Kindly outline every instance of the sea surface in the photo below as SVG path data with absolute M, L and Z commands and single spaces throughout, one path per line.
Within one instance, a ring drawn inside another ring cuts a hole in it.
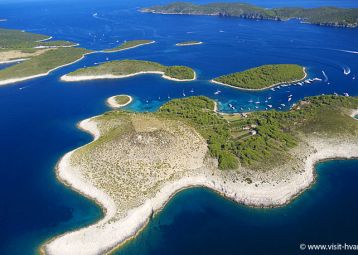
M 92 223 L 103 217 L 99 207 L 57 181 L 54 169 L 59 159 L 67 152 L 91 141 L 91 136 L 76 129 L 76 122 L 109 110 L 104 102 L 107 97 L 119 94 L 128 94 L 134 97 L 134 102 L 126 108 L 133 111 L 154 111 L 170 99 L 202 94 L 218 101 L 220 110 L 226 112 L 263 110 L 270 105 L 277 110 L 287 110 L 294 103 L 307 96 L 337 93 L 358 96 L 358 29 L 333 28 L 302 24 L 295 20 L 286 22 L 260 21 L 201 16 L 157 15 L 137 12 L 138 8 L 169 2 L 165 1 L 118 1 L 80 0 L 75 2 L 67 0 L 29 1 L 0 1 L 0 17 L 9 20 L 0 23 L 1 27 L 17 29 L 50 35 L 57 39 L 78 42 L 81 46 L 96 50 L 113 47 L 125 40 L 138 39 L 152 39 L 158 43 L 131 50 L 108 54 L 98 53 L 87 56 L 81 61 L 53 72 L 48 76 L 0 88 L 0 254 L 20 255 L 35 254 L 40 244 L 57 235 Z M 304 254 L 299 249 L 299 243 L 320 242 L 358 242 L 357 193 L 358 161 L 332 161 L 318 165 L 318 183 L 289 205 L 278 209 L 254 209 L 232 203 L 205 189 L 193 189 L 181 192 L 153 219 L 143 233 L 120 250 L 119 254 Z M 179 83 L 161 79 L 158 75 L 146 75 L 120 80 L 94 81 L 74 83 L 65 83 L 58 81 L 60 76 L 81 67 L 95 65 L 102 62 L 117 59 L 140 59 L 156 61 L 168 65 L 186 65 L 194 68 L 199 76 L 197 82 Z M 306 66 L 310 78 L 319 78 L 323 81 L 301 86 L 288 86 L 275 91 L 247 92 L 212 84 L 207 81 L 217 76 L 261 65 L 275 63 L 294 63 Z M 247 1 L 266 7 L 291 6 L 313 7 L 327 5 L 346 7 L 358 7 L 358 1 L 297 1 L 255 1 Z M 187 40 L 200 40 L 205 44 L 189 47 L 176 47 L 175 43 Z M 194 1 L 201 4 L 209 1 Z M 292 102 L 287 100 L 292 94 Z

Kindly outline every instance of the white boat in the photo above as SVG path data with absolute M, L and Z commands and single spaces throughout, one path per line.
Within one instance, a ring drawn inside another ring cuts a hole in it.
M 266 105 L 270 108 L 274 107 L 271 105 L 270 105 Z
M 192 93 L 194 93 L 194 90 L 192 89 L 189 91 Z
M 268 101 L 269 100 L 273 97 L 268 97 Z
M 344 93 L 343 95 L 348 97 L 350 95 L 348 93 Z
M 293 99 L 291 98 L 292 97 L 288 98 L 288 102 L 289 102 Z
M 218 89 L 217 91 L 213 93 L 216 95 L 217 95 L 221 93 L 220 89 L 219 91 Z
M 256 101 L 255 104 L 260 104 L 260 101 Z
M 281 106 L 284 107 L 285 107 L 285 104 L 282 103 Z

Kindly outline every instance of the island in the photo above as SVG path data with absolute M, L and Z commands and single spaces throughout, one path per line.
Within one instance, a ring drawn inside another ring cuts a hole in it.
M 288 84 L 298 82 L 305 79 L 307 76 L 307 74 L 304 67 L 298 65 L 292 64 L 277 64 L 275 65 L 265 65 L 249 69 L 242 72 L 238 72 L 218 77 L 213 79 L 212 82 L 218 84 L 246 90 L 262 90 L 277 86 L 281 84 Z
M 350 158 L 358 156 L 358 122 L 351 117 L 352 110 L 358 109 L 358 98 L 328 95 L 305 98 L 289 111 L 281 112 L 273 110 L 240 115 L 222 115 L 215 111 L 215 102 L 203 96 L 172 100 L 162 106 L 156 113 L 136 113 L 119 110 L 112 111 L 80 122 L 79 127 L 95 136 L 92 142 L 66 154 L 57 165 L 57 176 L 61 181 L 75 190 L 92 199 L 102 206 L 105 213 L 104 218 L 90 226 L 64 234 L 50 240 L 41 247 L 42 254 L 52 255 L 73 254 L 96 254 L 109 253 L 134 236 L 144 227 L 152 216 L 162 208 L 173 195 L 181 190 L 196 186 L 203 186 L 214 190 L 226 197 L 243 204 L 261 207 L 281 206 L 287 203 L 308 188 L 315 180 L 314 165 L 319 161 L 334 158 Z
M 155 43 L 155 41 L 151 40 L 132 40 L 130 41 L 126 41 L 117 47 L 110 49 L 104 50 L 101 52 L 109 53 L 121 51 L 135 48 L 146 45 Z
M 107 99 L 107 104 L 112 108 L 120 108 L 129 105 L 133 100 L 133 98 L 131 96 L 127 95 L 116 95 L 118 96 L 113 96 Z
M 349 27 L 353 28 L 358 26 L 358 8 L 345 8 L 329 7 L 307 8 L 296 8 L 292 7 L 282 8 L 265 8 L 243 3 L 211 3 L 198 5 L 187 2 L 177 2 L 162 6 L 159 5 L 140 9 L 141 12 L 147 12 L 159 14 L 174 14 L 197 15 L 212 15 L 224 17 L 236 17 L 248 19 L 263 20 L 271 20 L 280 21 L 292 19 L 300 19 L 302 22 L 325 26 L 344 27 Z
M 0 70 L 0 85 L 6 85 L 38 77 L 44 76 L 56 69 L 73 63 L 80 60 L 87 54 L 91 53 L 91 51 L 81 48 L 76 48 L 77 44 L 66 41 L 49 41 L 52 37 L 15 30 L 5 29 L 0 29 L 0 64 L 13 63 L 17 63 L 13 65 Z
M 161 74 L 163 78 L 176 81 L 192 81 L 196 79 L 196 74 L 194 70 L 188 67 L 184 66 L 165 66 L 156 62 L 139 60 L 122 60 L 118 61 L 112 61 L 101 64 L 96 66 L 83 68 L 77 70 L 61 77 L 62 81 L 70 82 L 90 80 L 101 79 L 116 79 L 130 77 L 142 74 Z
M 199 45 L 204 43 L 200 41 L 184 41 L 186 42 L 181 42 L 176 44 L 176 46 L 186 46 Z

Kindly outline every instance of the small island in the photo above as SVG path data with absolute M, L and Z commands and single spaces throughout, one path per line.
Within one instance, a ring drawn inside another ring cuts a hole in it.
M 107 99 L 107 103 L 110 107 L 115 109 L 118 108 L 124 107 L 130 104 L 133 100 L 133 98 L 131 96 L 127 95 L 116 95 L 118 96 L 113 96 Z
M 141 9 L 140 12 L 148 12 L 158 14 L 175 14 L 198 15 L 205 15 L 225 17 L 237 17 L 246 19 L 283 21 L 291 19 L 300 19 L 302 22 L 325 26 L 344 27 L 348 27 L 353 28 L 358 26 L 358 8 L 345 8 L 329 7 L 307 8 L 296 8 L 292 7 L 288 8 L 264 8 L 249 4 L 241 3 L 211 3 L 198 5 L 187 2 L 176 2 L 161 6 L 159 5 Z
M 117 47 L 110 49 L 103 50 L 102 52 L 109 53 L 121 51 L 135 48 L 146 45 L 155 43 L 155 41 L 151 40 L 130 40 L 132 41 L 127 41 L 123 43 Z
M 250 113 L 244 116 L 238 115 L 228 116 L 215 112 L 215 102 L 203 96 L 171 100 L 154 113 L 136 113 L 121 111 L 112 111 L 80 122 L 80 128 L 94 135 L 94 141 L 66 154 L 57 165 L 57 175 L 60 180 L 76 190 L 98 202 L 103 208 L 105 215 L 103 219 L 90 226 L 61 235 L 48 241 L 42 248 L 43 253 L 49 255 L 76 254 L 99 254 L 104 251 L 110 252 L 134 236 L 147 224 L 149 219 L 166 204 L 171 197 L 181 190 L 195 186 L 203 186 L 214 190 L 226 197 L 243 204 L 261 207 L 281 206 L 289 202 L 313 183 L 315 178 L 314 166 L 317 162 L 331 158 L 350 158 L 358 156 L 358 122 L 351 117 L 352 110 L 358 108 L 358 98 L 329 95 L 305 98 L 288 112 L 268 111 Z
M 307 76 L 307 74 L 304 67 L 298 65 L 292 64 L 277 64 L 275 65 L 265 65 L 239 72 L 218 77 L 213 79 L 212 82 L 218 84 L 246 90 L 262 90 L 277 86 L 281 84 L 288 84 L 298 82 L 305 79 Z
M 52 37 L 15 30 L 5 29 L 0 29 L 0 49 L 0 64 L 13 63 L 19 62 L 16 64 L 0 70 L 0 85 L 6 85 L 38 77 L 44 76 L 56 69 L 73 63 L 80 60 L 87 54 L 91 53 L 91 51 L 81 48 L 76 48 L 77 44 L 66 41 L 49 41 Z
M 204 43 L 200 41 L 184 41 L 186 42 L 181 42 L 176 44 L 176 46 L 186 46 L 199 45 Z
M 99 79 L 116 79 L 130 77 L 137 75 L 144 74 L 161 74 L 163 78 L 176 81 L 191 81 L 196 79 L 196 75 L 194 70 L 188 67 L 184 66 L 164 66 L 159 63 L 150 61 L 136 60 L 121 60 L 119 61 L 113 61 L 107 62 L 97 66 L 82 68 L 61 77 L 62 81 L 72 82 L 79 81 Z

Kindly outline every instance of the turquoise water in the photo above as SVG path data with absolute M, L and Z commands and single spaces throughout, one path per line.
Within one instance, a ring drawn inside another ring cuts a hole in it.
M 56 39 L 73 40 L 90 49 L 109 48 L 124 40 L 135 39 L 153 39 L 158 43 L 135 49 L 111 54 L 94 54 L 73 65 L 58 70 L 45 77 L 0 88 L 0 204 L 0 254 L 23 255 L 34 254 L 41 243 L 57 234 L 95 222 L 102 214 L 99 207 L 57 182 L 54 170 L 56 163 L 63 154 L 90 141 L 92 137 L 76 129 L 76 122 L 109 110 L 104 103 L 107 97 L 123 93 L 132 95 L 135 100 L 127 109 L 137 111 L 154 111 L 171 98 L 193 95 L 205 95 L 217 100 L 222 111 L 233 111 L 228 105 L 233 104 L 238 111 L 265 109 L 264 100 L 271 96 L 273 108 L 279 109 L 284 102 L 286 110 L 293 103 L 306 96 L 332 93 L 358 95 L 357 79 L 353 79 L 358 73 L 357 54 L 345 51 L 358 52 L 358 29 L 331 28 L 300 24 L 296 21 L 282 22 L 241 20 L 232 18 L 177 16 L 142 14 L 137 11 L 138 7 L 151 5 L 160 1 L 76 1 L 52 1 L 0 1 L 0 16 L 9 20 L 0 23 L 2 27 L 19 29 L 51 35 Z M 180 193 L 153 222 L 146 231 L 151 231 L 157 222 L 167 222 L 149 238 L 146 232 L 120 252 L 131 254 L 175 254 L 175 250 L 188 252 L 237 254 L 240 239 L 258 249 L 255 244 L 259 241 L 276 243 L 284 239 L 287 245 L 273 247 L 277 253 L 296 252 L 298 238 L 287 238 L 296 235 L 296 229 L 301 229 L 302 240 L 311 240 L 312 235 L 331 237 L 331 240 L 356 238 L 358 233 L 348 225 L 357 226 L 356 191 L 353 184 L 356 178 L 357 161 L 342 162 L 336 161 L 321 165 L 328 165 L 329 170 L 321 172 L 318 185 L 291 204 L 282 209 L 260 210 L 239 206 L 223 199 L 206 190 L 196 189 Z M 58 80 L 60 76 L 81 67 L 103 62 L 107 59 L 141 59 L 191 66 L 197 71 L 199 78 L 196 82 L 178 83 L 165 80 L 155 75 L 145 75 L 128 79 L 74 83 L 63 83 Z M 276 91 L 246 92 L 211 84 L 207 81 L 216 76 L 268 63 L 295 63 L 307 66 L 310 77 L 323 78 L 322 70 L 327 74 L 328 80 L 305 86 L 287 87 Z M 343 6 L 358 6 L 356 1 L 250 1 L 269 7 L 294 5 L 317 6 L 329 4 Z M 323 217 L 329 215 L 334 222 L 343 221 L 340 231 L 333 232 L 331 227 L 303 228 L 314 213 Z M 206 43 L 195 47 L 174 47 L 175 43 L 185 40 L 200 40 Z M 334 202 L 335 207 L 327 212 L 328 200 L 333 193 L 337 192 Z M 257 254 L 245 248 L 243 254 Z M 348 68 L 352 71 L 347 76 L 342 71 Z M 292 101 L 287 102 L 288 94 L 293 94 Z M 197 204 L 200 213 L 191 210 Z M 218 95 L 213 94 L 218 88 L 223 92 Z M 257 109 L 252 102 L 261 101 Z M 178 217 L 169 218 L 176 210 Z M 205 251 L 200 249 L 204 244 L 209 248 Z M 336 183 L 331 181 L 337 175 Z M 98 17 L 92 17 L 97 11 Z M 204 232 L 213 233 L 214 237 Z

